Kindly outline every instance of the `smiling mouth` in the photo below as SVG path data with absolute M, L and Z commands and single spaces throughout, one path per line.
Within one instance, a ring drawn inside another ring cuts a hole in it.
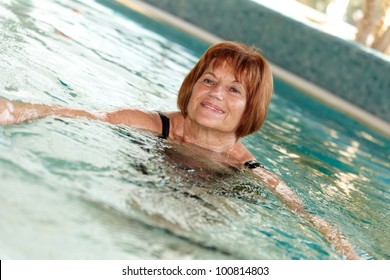
M 207 109 L 208 109 L 213 112 L 221 114 L 222 114 L 226 113 L 218 106 L 208 102 L 201 102 L 201 106 Z

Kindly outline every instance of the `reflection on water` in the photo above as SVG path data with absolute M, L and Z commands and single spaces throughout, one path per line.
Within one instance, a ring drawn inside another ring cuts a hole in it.
M 0 128 L 0 257 L 20 259 L 154 259 L 342 259 L 308 223 L 292 213 L 268 191 L 267 187 L 242 169 L 227 166 L 209 159 L 201 149 L 167 142 L 147 132 L 81 119 L 65 119 L 52 117 L 20 125 Z M 0 96 L 16 100 L 49 103 L 96 110 L 110 110 L 121 107 L 139 107 L 151 110 L 176 111 L 176 95 L 181 81 L 206 46 L 185 35 L 125 9 L 110 9 L 114 4 L 104 1 L 7 1 L 0 3 L 0 18 L 2 46 L 0 50 Z M 362 257 L 378 259 L 390 258 L 390 245 L 385 233 L 390 231 L 389 156 L 389 141 L 341 114 L 325 107 L 276 79 L 276 94 L 271 104 L 268 118 L 262 131 L 246 138 L 244 142 L 262 163 L 289 184 L 305 203 L 307 209 L 322 216 L 341 230 L 356 247 Z

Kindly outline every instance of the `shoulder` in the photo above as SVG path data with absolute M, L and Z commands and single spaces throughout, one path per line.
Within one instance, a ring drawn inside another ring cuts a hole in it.
M 248 162 L 254 161 L 256 159 L 255 158 L 251 153 L 245 146 L 241 141 L 237 141 L 233 150 L 229 153 L 230 157 L 235 159 L 236 160 L 238 165 L 243 166 Z
M 184 132 L 183 134 L 184 126 L 184 117 L 181 112 L 166 112 L 168 113 L 163 113 L 169 118 L 170 122 L 170 131 L 169 138 L 172 139 L 181 141 L 183 138 Z
M 241 161 L 241 165 L 247 169 L 248 169 L 253 172 L 255 176 L 266 182 L 268 184 L 272 186 L 277 186 L 280 181 L 280 180 L 277 175 L 276 175 L 264 167 L 262 163 L 257 160 L 247 149 L 241 142 L 242 148 L 241 146 L 242 152 L 241 151 L 242 157 L 240 161 Z

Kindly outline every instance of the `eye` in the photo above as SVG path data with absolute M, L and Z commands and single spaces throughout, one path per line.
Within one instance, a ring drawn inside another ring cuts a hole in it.
M 203 82 L 207 84 L 212 85 L 214 84 L 214 81 L 208 78 L 204 78 L 203 81 Z
M 231 86 L 230 91 L 236 94 L 241 94 L 241 92 L 238 88 L 234 87 L 232 87 Z

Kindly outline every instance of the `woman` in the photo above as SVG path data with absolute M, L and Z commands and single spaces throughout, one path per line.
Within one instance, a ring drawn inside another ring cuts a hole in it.
M 289 187 L 273 174 L 264 168 L 245 147 L 239 139 L 259 130 L 265 119 L 273 88 L 272 74 L 268 64 L 261 54 L 254 49 L 235 42 L 223 42 L 211 46 L 203 55 L 184 80 L 178 93 L 178 106 L 180 111 L 163 114 L 158 112 L 146 112 L 134 109 L 124 109 L 106 113 L 98 114 L 80 110 L 26 103 L 18 103 L 0 99 L 0 125 L 14 124 L 51 115 L 66 117 L 85 117 L 110 123 L 125 125 L 154 132 L 171 141 L 183 144 L 190 143 L 201 147 L 208 152 L 208 156 L 216 160 L 230 165 L 247 169 L 260 179 L 266 182 L 270 189 L 293 211 L 305 217 L 333 244 L 338 251 L 350 259 L 358 258 L 352 247 L 337 230 L 321 218 L 310 214 L 305 211 L 302 203 L 295 195 Z

